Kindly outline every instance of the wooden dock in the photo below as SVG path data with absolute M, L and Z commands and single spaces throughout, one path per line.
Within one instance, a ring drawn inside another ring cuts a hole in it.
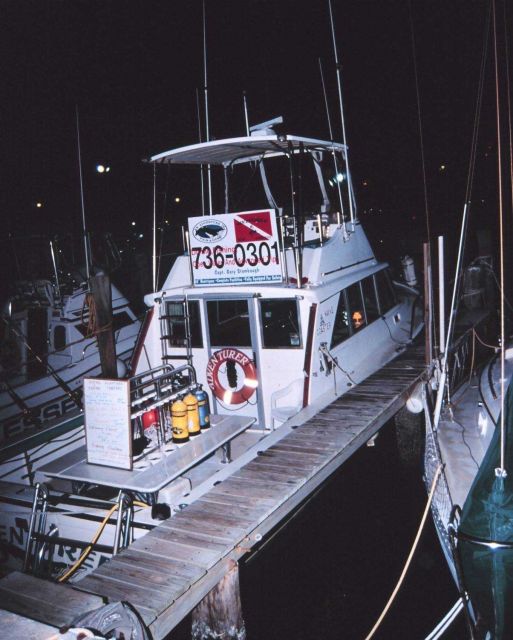
M 425 370 L 423 349 L 412 348 L 299 426 L 283 426 L 290 432 L 276 444 L 260 452 L 254 459 L 174 516 L 158 526 L 83 579 L 66 588 L 87 597 L 98 596 L 104 602 L 128 601 L 139 613 L 154 639 L 164 638 L 237 564 L 238 560 L 257 546 L 276 525 L 287 520 L 302 502 L 306 499 L 358 449 L 368 441 L 404 404 L 409 394 Z M 4 608 L 55 625 L 54 613 L 45 618 L 43 603 L 29 613 L 24 593 L 3 603 Z M 49 591 L 41 587 L 41 597 L 47 599 L 49 611 L 54 605 Z M 4 591 L 0 580 L 0 595 Z

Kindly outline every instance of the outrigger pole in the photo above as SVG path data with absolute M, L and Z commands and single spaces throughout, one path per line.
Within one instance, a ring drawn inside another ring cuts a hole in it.
M 341 79 L 340 66 L 336 42 L 335 31 L 332 7 L 332 1 L 328 0 L 332 37 L 335 62 L 336 68 L 339 103 L 342 131 L 343 143 L 346 148 L 345 153 L 347 180 L 348 195 L 350 216 L 351 223 L 355 223 L 355 219 L 353 203 L 353 193 L 351 175 L 349 165 L 349 160 L 347 148 L 345 122 L 342 95 Z
M 205 110 L 205 124 L 206 142 L 210 142 L 209 123 L 208 94 L 207 73 L 207 61 L 206 38 L 206 11 L 205 0 L 203 0 L 203 32 L 204 66 L 204 88 Z M 212 198 L 211 167 L 209 163 L 207 166 L 208 189 L 209 207 L 209 215 L 213 215 Z
M 333 146 L 333 151 L 332 151 L 336 182 L 337 190 L 339 199 L 340 211 L 337 215 L 337 224 L 342 226 L 345 234 L 346 228 L 346 224 L 344 218 L 344 208 L 341 190 L 341 186 L 338 177 L 339 170 L 336 155 L 334 149 L 334 139 L 328 102 L 323 70 L 321 59 L 319 57 L 319 64 L 320 72 L 325 104 L 330 140 Z

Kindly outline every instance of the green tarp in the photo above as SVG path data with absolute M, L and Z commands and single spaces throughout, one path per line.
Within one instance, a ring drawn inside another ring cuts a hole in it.
M 491 443 L 472 486 L 463 509 L 459 530 L 463 534 L 486 542 L 513 544 L 513 384 L 509 385 L 504 405 L 506 432 L 505 467 L 508 474 L 505 478 L 496 476 L 495 469 L 500 467 L 500 419 L 497 425 Z M 460 536 L 457 541 L 462 567 L 464 585 L 469 594 L 481 630 L 487 630 L 494 640 L 513 640 L 513 548 L 492 548 L 469 541 Z

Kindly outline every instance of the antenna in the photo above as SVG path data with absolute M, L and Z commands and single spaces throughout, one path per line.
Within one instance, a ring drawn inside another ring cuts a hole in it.
M 205 207 L 204 184 L 204 165 L 200 164 L 200 169 L 201 195 L 201 203 L 202 215 L 205 215 Z M 202 135 L 201 120 L 200 105 L 199 92 L 196 88 L 196 104 L 197 108 L 198 128 L 198 136 L 200 144 L 202 141 Z
M 206 37 L 206 11 L 205 0 L 203 0 L 203 31 L 204 65 L 204 88 L 205 110 L 206 141 L 206 142 L 210 142 L 209 123 L 208 94 L 207 73 L 207 60 Z M 209 163 L 207 166 L 208 189 L 209 207 L 209 215 L 213 214 L 212 205 L 212 194 L 211 171 L 211 166 Z
M 247 96 L 246 91 L 243 91 L 243 101 L 245 120 L 246 131 L 246 135 L 249 136 L 250 134 L 249 122 L 248 111 Z
M 157 292 L 157 285 L 156 262 L 156 163 L 153 163 L 153 240 L 152 263 L 153 285 L 153 292 Z
M 349 161 L 347 147 L 345 124 L 342 95 L 341 80 L 340 65 L 338 56 L 338 52 L 336 44 L 335 31 L 332 7 L 332 1 L 328 0 L 332 37 L 334 54 L 337 76 L 337 81 L 340 113 L 342 129 L 343 143 L 346 148 L 346 161 L 347 181 L 350 215 L 351 223 L 354 223 L 355 219 L 352 196 L 353 194 L 351 176 L 349 166 Z
M 81 150 L 80 139 L 79 116 L 78 105 L 76 105 L 76 121 L 77 141 L 78 163 L 79 169 L 80 189 L 81 201 L 82 223 L 83 236 L 85 260 L 86 274 L 87 281 L 89 281 L 90 275 L 90 254 L 86 224 L 84 198 Z

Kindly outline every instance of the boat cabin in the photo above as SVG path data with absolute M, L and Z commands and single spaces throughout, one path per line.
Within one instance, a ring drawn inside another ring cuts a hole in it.
M 414 338 L 421 325 L 417 291 L 392 281 L 386 264 L 378 261 L 358 220 L 344 145 L 305 137 L 278 135 L 270 130 L 257 130 L 251 136 L 206 142 L 154 155 L 149 161 L 159 164 L 198 165 L 212 187 L 207 200 L 213 211 L 188 218 L 184 255 L 177 258 L 161 289 L 144 297 L 150 309 L 135 356 L 135 373 L 139 374 L 168 364 L 178 366 L 187 363 L 195 367 L 197 380 L 210 394 L 212 413 L 226 414 L 236 412 L 253 416 L 261 429 L 273 429 L 304 407 L 341 394 L 390 360 Z

